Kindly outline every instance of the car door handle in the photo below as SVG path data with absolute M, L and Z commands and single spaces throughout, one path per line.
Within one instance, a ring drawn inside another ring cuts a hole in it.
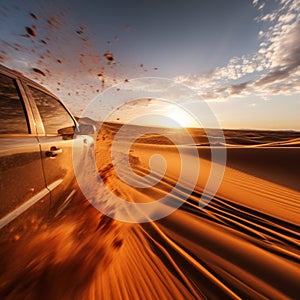
M 46 156 L 52 158 L 56 157 L 58 154 L 62 153 L 62 149 L 60 148 L 58 148 L 54 146 L 52 146 L 49 151 L 46 151 Z

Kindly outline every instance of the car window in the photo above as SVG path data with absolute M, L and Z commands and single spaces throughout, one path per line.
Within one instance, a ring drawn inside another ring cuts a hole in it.
M 19 95 L 15 81 L 11 78 L 5 75 L 0 74 L 0 134 L 28 134 L 28 125 L 22 102 Z
M 45 133 L 48 134 L 58 134 L 58 130 L 63 128 L 74 127 L 75 125 L 73 120 L 67 111 L 59 101 L 53 97 L 39 90 L 32 87 L 29 88 L 38 108 L 40 114 L 44 125 Z

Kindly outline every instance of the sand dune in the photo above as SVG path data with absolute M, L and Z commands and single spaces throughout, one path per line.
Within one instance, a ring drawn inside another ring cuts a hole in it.
M 20 241 L 22 247 L 16 249 L 1 280 L 1 295 L 6 299 L 204 299 L 298 299 L 300 292 L 299 278 L 300 274 L 299 219 L 300 197 L 298 181 L 299 173 L 296 163 L 300 153 L 300 147 L 246 147 L 242 146 L 228 149 L 228 162 L 222 182 L 217 193 L 208 205 L 201 209 L 197 206 L 211 170 L 210 153 L 205 147 L 198 147 L 201 167 L 195 188 L 191 192 L 188 179 L 177 186 L 174 201 L 187 198 L 179 209 L 159 221 L 140 224 L 125 223 L 105 217 L 87 202 L 74 203 L 60 220 L 41 232 L 29 243 Z M 179 151 L 166 140 L 157 141 L 158 135 L 144 136 L 131 149 L 129 162 L 135 174 L 141 176 L 150 175 L 149 160 L 152 154 L 160 154 L 164 156 L 167 166 L 163 179 L 153 186 L 142 188 L 130 186 L 118 177 L 110 155 L 112 140 L 117 128 L 110 125 L 100 131 L 96 148 L 97 167 L 104 183 L 111 192 L 130 202 L 149 203 L 169 194 L 176 184 L 180 170 Z M 110 204 L 108 194 L 102 187 L 96 188 L 91 180 L 91 189 L 96 198 L 118 215 L 118 206 Z M 160 177 L 160 167 L 149 177 L 141 177 L 140 182 Z M 191 145 L 182 146 L 184 155 L 183 160 L 189 160 Z M 122 163 L 125 156 L 120 140 L 118 160 Z M 124 170 L 123 178 L 131 180 L 130 170 Z

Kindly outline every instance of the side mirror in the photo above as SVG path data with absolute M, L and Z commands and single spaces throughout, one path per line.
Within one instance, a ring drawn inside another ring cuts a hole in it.
M 83 124 L 79 124 L 76 129 L 76 133 L 80 135 L 91 135 L 95 133 L 96 129 L 94 125 Z
M 58 130 L 58 134 L 65 136 L 73 136 L 75 132 L 75 127 L 73 126 L 68 127 L 62 128 Z

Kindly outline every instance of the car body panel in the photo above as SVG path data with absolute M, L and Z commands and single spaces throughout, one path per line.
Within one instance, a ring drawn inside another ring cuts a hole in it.
M 28 134 L 0 134 L 0 231 L 0 243 L 22 235 L 22 230 L 28 231 L 32 224 L 39 223 L 41 219 L 60 214 L 72 201 L 79 189 L 74 173 L 72 156 L 74 145 L 80 155 L 86 155 L 94 140 L 89 136 L 74 134 L 79 126 L 74 117 L 58 98 L 43 87 L 18 73 L 0 65 L 0 73 L 13 79 L 18 90 L 26 116 L 28 125 Z M 72 125 L 73 134 L 63 134 L 59 131 L 54 134 L 47 134 L 36 100 L 33 96 L 32 88 L 42 92 L 46 98 L 50 96 L 56 100 L 63 107 L 63 111 L 69 119 L 66 126 Z
M 56 136 L 52 137 L 39 137 L 39 141 L 41 148 L 41 153 L 42 161 L 46 183 L 48 187 L 55 182 L 60 181 L 60 184 L 51 190 L 51 207 L 56 207 L 67 199 L 71 192 L 76 188 L 75 183 L 75 177 L 73 169 L 72 156 L 73 140 L 64 140 L 62 136 Z M 48 157 L 47 153 L 55 148 L 59 150 L 59 152 L 56 156 L 52 157 Z
M 36 137 L 28 136 L 15 136 L 9 137 L 1 138 L 0 151 L 0 189 L 1 193 L 0 212 L 0 229 L 10 222 L 19 217 L 21 213 L 28 209 L 37 202 L 41 201 L 43 205 L 39 208 L 43 208 L 41 213 L 44 215 L 49 211 L 50 205 L 50 192 L 46 187 L 40 153 L 40 147 Z

